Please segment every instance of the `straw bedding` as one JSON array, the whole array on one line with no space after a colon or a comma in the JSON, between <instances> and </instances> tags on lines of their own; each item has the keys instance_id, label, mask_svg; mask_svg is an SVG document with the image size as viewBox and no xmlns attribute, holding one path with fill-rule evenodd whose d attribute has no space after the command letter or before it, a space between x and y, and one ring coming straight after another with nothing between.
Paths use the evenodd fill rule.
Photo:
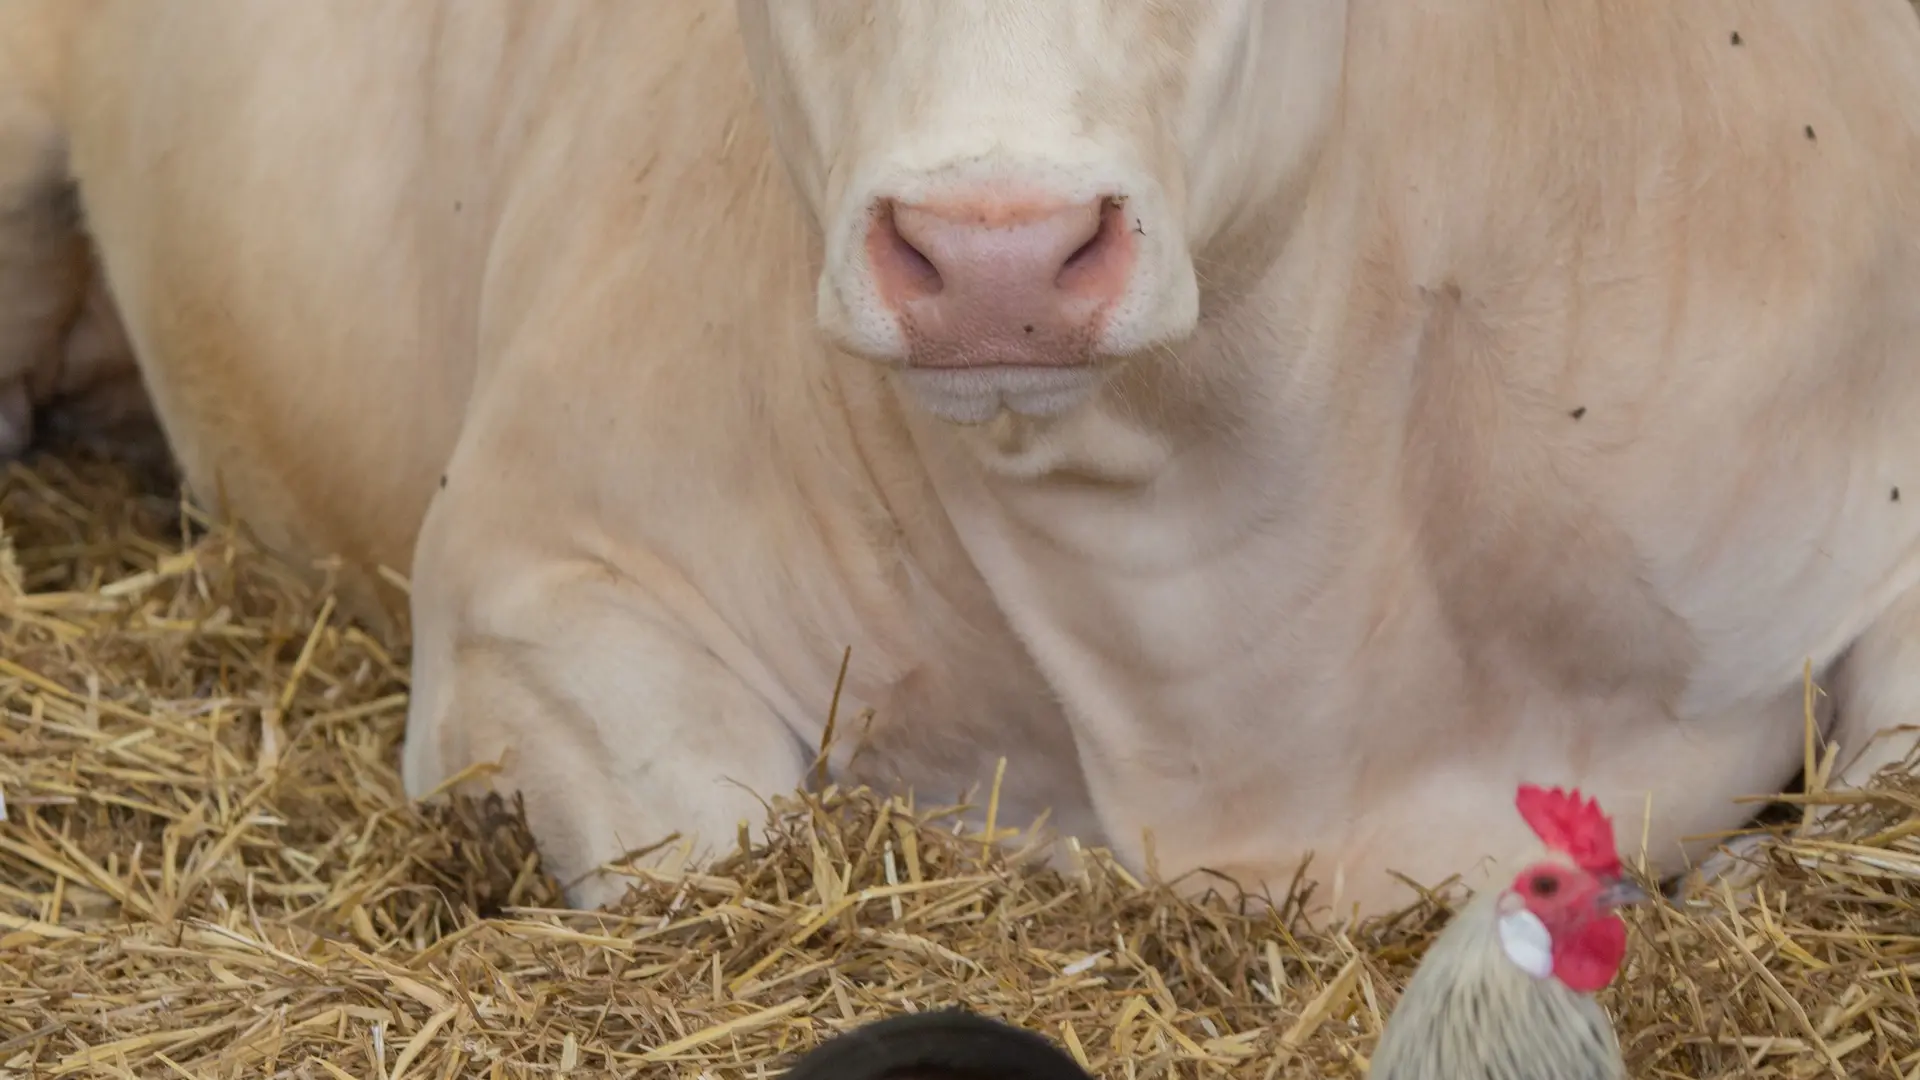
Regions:
<instances>
[{"instance_id":1,"label":"straw bedding","mask_svg":"<svg viewBox=\"0 0 1920 1080\"><path fill-rule=\"evenodd\" d=\"M630 908L618 914L565 913L510 802L409 804L395 772L407 692L405 648L341 621L331 600L116 462L72 452L9 467L0 482L0 699L0 795L0 1075L201 1077L772 1076L796 1053L857 1019L957 1002L1050 1034L1101 1076L1360 1076L1382 1018L1445 909L1431 902L1348 934L1330 934L1220 898L1189 904L1094 859L1075 877L1024 867L954 829L950 810L834 791L779 802L769 834L705 871L637 877ZM1890 779L1826 838L1787 837L1769 850L1757 896L1708 893L1637 917L1629 970L1608 994L1637 1077L1920 1077L1920 783Z\"/></svg>"}]
</instances>

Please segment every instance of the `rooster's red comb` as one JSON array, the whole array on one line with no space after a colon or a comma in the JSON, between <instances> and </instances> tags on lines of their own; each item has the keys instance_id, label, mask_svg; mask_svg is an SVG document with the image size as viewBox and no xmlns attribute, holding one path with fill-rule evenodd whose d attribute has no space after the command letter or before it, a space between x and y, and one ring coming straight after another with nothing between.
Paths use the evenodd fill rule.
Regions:
<instances>
[{"instance_id":1,"label":"rooster's red comb","mask_svg":"<svg viewBox=\"0 0 1920 1080\"><path fill-rule=\"evenodd\" d=\"M1543 843L1569 857L1584 870L1600 876L1618 876L1623 868L1616 847L1611 820L1600 808L1596 800L1583 799L1578 790L1547 789L1524 783L1518 790L1516 805L1523 818Z\"/></svg>"}]
</instances>

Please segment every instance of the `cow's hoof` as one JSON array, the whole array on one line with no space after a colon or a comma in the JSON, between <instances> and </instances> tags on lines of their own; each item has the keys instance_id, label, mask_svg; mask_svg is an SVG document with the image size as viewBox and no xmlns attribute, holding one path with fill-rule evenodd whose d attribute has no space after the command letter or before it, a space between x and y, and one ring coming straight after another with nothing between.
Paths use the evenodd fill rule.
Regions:
<instances>
[{"instance_id":1,"label":"cow's hoof","mask_svg":"<svg viewBox=\"0 0 1920 1080\"><path fill-rule=\"evenodd\" d=\"M1718 892L1724 888L1731 891L1737 904L1744 904L1752 900L1754 887L1766 869L1764 848L1774 842L1774 837L1766 833L1749 833L1737 837L1718 847L1692 871L1680 876L1669 891L1670 898L1679 901L1700 891Z\"/></svg>"}]
</instances>

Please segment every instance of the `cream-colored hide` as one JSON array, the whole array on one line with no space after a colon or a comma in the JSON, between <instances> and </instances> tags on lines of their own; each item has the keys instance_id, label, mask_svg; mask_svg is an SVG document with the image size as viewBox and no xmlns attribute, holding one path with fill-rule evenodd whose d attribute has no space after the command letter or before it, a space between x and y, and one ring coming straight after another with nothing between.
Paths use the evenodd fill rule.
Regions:
<instances>
[{"instance_id":1,"label":"cream-colored hide","mask_svg":"<svg viewBox=\"0 0 1920 1080\"><path fill-rule=\"evenodd\" d=\"M1516 782L1575 783L1600 796L1636 848L1647 804L1654 866L1683 868L1681 838L1737 825L1742 795L1779 789L1801 764L1801 667L1810 659L1833 696L1829 734L1852 756L1920 698L1920 25L1904 0L976 0L334 0L324 3L7 0L0 8L0 302L8 380L57 362L90 280L60 193L69 177L157 411L193 485L285 550L410 571L416 650L405 782L421 794L478 761L524 795L547 858L581 904L608 900L622 880L593 868L676 830L713 852L804 778L849 647L835 773L944 801L1006 769L1002 822L1036 816L1141 866L1148 832L1162 874L1208 868L1279 890L1309 852L1321 899L1371 910L1409 898L1389 869L1432 882L1530 848L1511 803ZM1855 782L1912 740L1846 760Z\"/></svg>"}]
</instances>

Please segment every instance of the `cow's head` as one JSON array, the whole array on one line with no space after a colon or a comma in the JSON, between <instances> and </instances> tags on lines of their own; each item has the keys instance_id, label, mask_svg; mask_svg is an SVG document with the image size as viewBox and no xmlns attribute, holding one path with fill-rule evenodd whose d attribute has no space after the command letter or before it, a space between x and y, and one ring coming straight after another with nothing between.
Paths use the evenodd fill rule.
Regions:
<instances>
[{"instance_id":1,"label":"cow's head","mask_svg":"<svg viewBox=\"0 0 1920 1080\"><path fill-rule=\"evenodd\" d=\"M1034 417L1061 413L1088 397L1106 369L1181 341L1194 331L1203 287L1193 259L1297 180L1332 113L1344 44L1343 0L739 0L746 43L779 148L825 235L825 267L817 286L822 330L847 350L899 367L906 385L934 412L956 422L984 422L1003 408Z\"/></svg>"}]
</instances>

